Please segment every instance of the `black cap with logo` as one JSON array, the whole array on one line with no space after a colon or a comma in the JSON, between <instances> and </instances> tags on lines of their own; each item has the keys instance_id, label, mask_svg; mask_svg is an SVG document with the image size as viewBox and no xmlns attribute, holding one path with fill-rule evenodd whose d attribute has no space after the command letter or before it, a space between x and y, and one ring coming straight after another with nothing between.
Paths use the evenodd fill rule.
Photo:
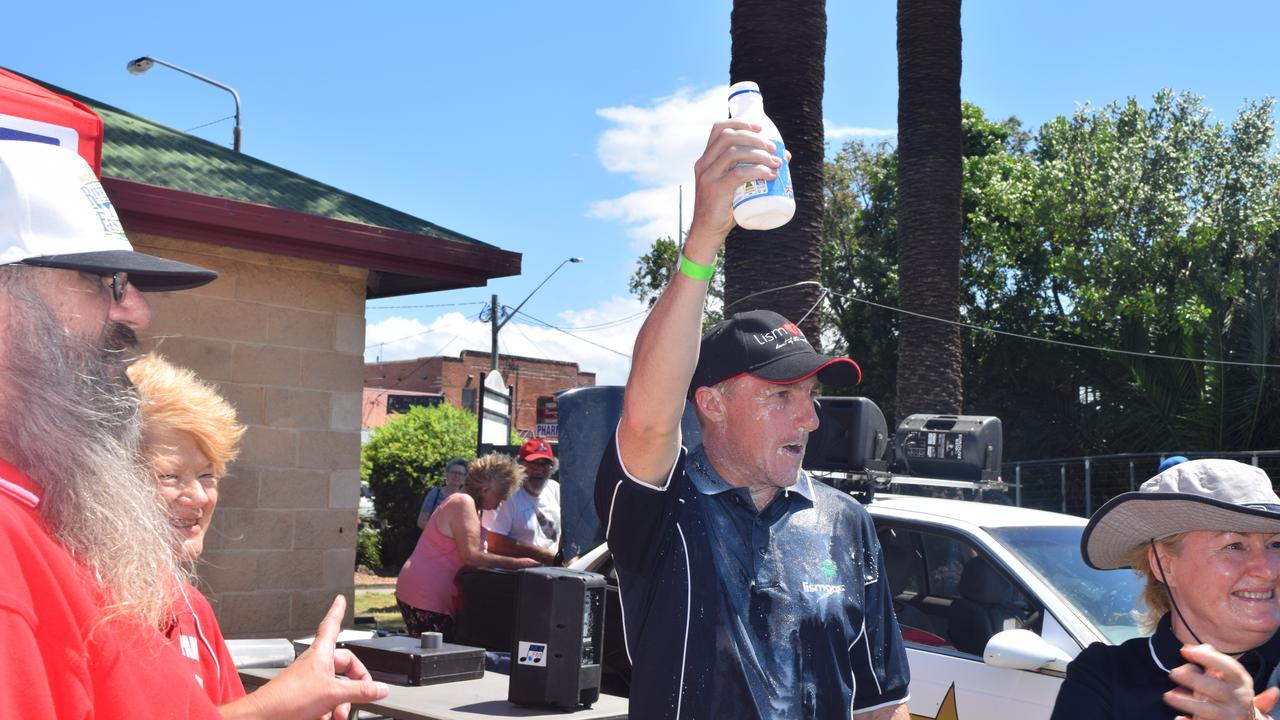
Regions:
<instances>
[{"instance_id":1,"label":"black cap with logo","mask_svg":"<svg viewBox=\"0 0 1280 720\"><path fill-rule=\"evenodd\" d=\"M714 325L701 339L699 360L688 391L690 398L698 387L709 386L746 374L777 384L788 384L800 381L816 374L823 383L848 387L861 382L861 369L849 358L827 356L816 352L796 325L777 313L765 310L755 310L736 314Z\"/></svg>"}]
</instances>

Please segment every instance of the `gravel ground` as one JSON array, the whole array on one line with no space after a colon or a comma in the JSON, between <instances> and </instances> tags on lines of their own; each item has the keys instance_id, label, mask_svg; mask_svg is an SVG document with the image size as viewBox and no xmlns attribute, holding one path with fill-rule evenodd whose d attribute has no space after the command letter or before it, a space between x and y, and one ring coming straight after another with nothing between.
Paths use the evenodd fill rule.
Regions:
<instances>
[{"instance_id":1,"label":"gravel ground","mask_svg":"<svg viewBox=\"0 0 1280 720\"><path fill-rule=\"evenodd\" d=\"M389 588L394 588L396 580L396 576L392 575L382 575L373 573L362 567L356 570L354 576L354 584L358 589Z\"/></svg>"}]
</instances>

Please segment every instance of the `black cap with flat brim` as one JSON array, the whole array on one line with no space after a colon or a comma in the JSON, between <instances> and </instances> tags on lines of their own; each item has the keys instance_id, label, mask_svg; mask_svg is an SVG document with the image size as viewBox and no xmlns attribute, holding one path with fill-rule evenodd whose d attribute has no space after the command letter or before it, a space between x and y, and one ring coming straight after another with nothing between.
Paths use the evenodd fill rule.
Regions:
<instances>
[{"instance_id":1,"label":"black cap with flat brim","mask_svg":"<svg viewBox=\"0 0 1280 720\"><path fill-rule=\"evenodd\" d=\"M217 272L194 265L128 250L109 250L103 251L33 257L22 260L23 264L37 266L73 270L99 274L126 272L130 283L143 292L184 290L202 286L218 278Z\"/></svg>"}]
</instances>

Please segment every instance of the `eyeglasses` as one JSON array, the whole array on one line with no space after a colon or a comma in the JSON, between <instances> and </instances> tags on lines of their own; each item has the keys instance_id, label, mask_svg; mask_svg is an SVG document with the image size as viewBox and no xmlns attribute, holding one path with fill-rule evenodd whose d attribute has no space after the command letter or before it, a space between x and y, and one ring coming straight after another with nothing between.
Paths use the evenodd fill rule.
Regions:
<instances>
[{"instance_id":1,"label":"eyeglasses","mask_svg":"<svg viewBox=\"0 0 1280 720\"><path fill-rule=\"evenodd\" d=\"M127 271L105 272L79 271L81 276L96 277L101 280L103 287L109 287L114 302L118 303L122 302L129 286L129 280ZM19 262L14 264L28 265L27 263Z\"/></svg>"},{"instance_id":2,"label":"eyeglasses","mask_svg":"<svg viewBox=\"0 0 1280 720\"><path fill-rule=\"evenodd\" d=\"M167 489L180 489L185 488L189 485L199 484L206 491L218 489L219 477L211 473L205 473L198 476L181 476L173 474L163 474L156 477L157 484L161 487Z\"/></svg>"},{"instance_id":3,"label":"eyeglasses","mask_svg":"<svg viewBox=\"0 0 1280 720\"><path fill-rule=\"evenodd\" d=\"M120 271L108 274L105 273L100 275L105 287L108 277L110 280L110 287L113 300L117 303L122 302L129 285L128 273L123 271Z\"/></svg>"}]
</instances>

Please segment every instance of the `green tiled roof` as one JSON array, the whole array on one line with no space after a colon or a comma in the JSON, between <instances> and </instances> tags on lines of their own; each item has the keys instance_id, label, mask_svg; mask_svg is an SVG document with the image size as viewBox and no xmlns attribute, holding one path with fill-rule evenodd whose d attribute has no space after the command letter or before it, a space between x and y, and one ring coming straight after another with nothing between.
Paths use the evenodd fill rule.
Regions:
<instances>
[{"instance_id":1,"label":"green tiled roof","mask_svg":"<svg viewBox=\"0 0 1280 720\"><path fill-rule=\"evenodd\" d=\"M55 86L41 83L51 90L82 102L99 114L104 122L103 175L204 195L253 203L325 217L483 245L488 244L394 209L205 140L162 125Z\"/></svg>"}]
</instances>

